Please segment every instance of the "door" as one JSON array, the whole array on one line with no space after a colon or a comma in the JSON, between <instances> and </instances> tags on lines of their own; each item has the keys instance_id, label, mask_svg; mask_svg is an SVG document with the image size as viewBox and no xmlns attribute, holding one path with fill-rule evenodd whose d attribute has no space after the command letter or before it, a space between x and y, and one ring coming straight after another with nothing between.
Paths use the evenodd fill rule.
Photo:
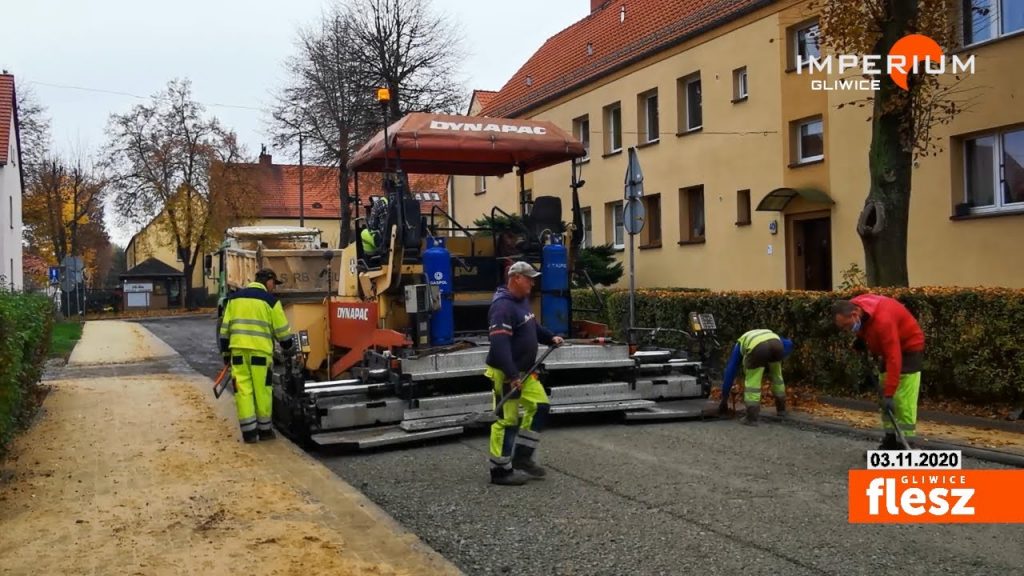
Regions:
<instances>
[{"instance_id":1,"label":"door","mask_svg":"<svg viewBox=\"0 0 1024 576\"><path fill-rule=\"evenodd\" d=\"M831 243L831 217L802 217L798 215L791 218L790 225L792 244L790 264L790 288L808 290L829 291L833 289Z\"/></svg>"}]
</instances>

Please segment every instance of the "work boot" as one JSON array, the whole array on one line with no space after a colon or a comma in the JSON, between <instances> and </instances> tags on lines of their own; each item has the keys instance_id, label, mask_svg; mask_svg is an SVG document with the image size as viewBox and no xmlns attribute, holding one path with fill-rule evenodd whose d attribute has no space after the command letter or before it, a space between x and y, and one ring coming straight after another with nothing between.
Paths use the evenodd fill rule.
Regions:
<instances>
[{"instance_id":1,"label":"work boot","mask_svg":"<svg viewBox=\"0 0 1024 576\"><path fill-rule=\"evenodd\" d=\"M512 464L514 469L520 471L533 478L543 478L546 474L546 469L531 460L514 460Z\"/></svg>"},{"instance_id":2,"label":"work boot","mask_svg":"<svg viewBox=\"0 0 1024 576\"><path fill-rule=\"evenodd\" d=\"M258 434L256 430L246 431L242 433L244 443L250 444L258 442Z\"/></svg>"},{"instance_id":3,"label":"work boot","mask_svg":"<svg viewBox=\"0 0 1024 576\"><path fill-rule=\"evenodd\" d=\"M491 471L491 483L499 485L516 486L525 485L530 478L524 474L514 470L510 471L505 470L497 471Z\"/></svg>"},{"instance_id":4,"label":"work boot","mask_svg":"<svg viewBox=\"0 0 1024 576\"><path fill-rule=\"evenodd\" d=\"M786 400L784 396L776 396L775 399L776 413L778 417L783 418L788 418L789 414L786 408Z\"/></svg>"},{"instance_id":5,"label":"work boot","mask_svg":"<svg viewBox=\"0 0 1024 576\"><path fill-rule=\"evenodd\" d=\"M258 437L260 441L267 441L276 439L276 435L273 429L268 429L264 430L258 430Z\"/></svg>"},{"instance_id":6,"label":"work boot","mask_svg":"<svg viewBox=\"0 0 1024 576\"><path fill-rule=\"evenodd\" d=\"M747 407L745 416L740 422L745 425L756 426L758 425L758 420L760 409L760 404L756 405L751 405Z\"/></svg>"},{"instance_id":7,"label":"work boot","mask_svg":"<svg viewBox=\"0 0 1024 576\"><path fill-rule=\"evenodd\" d=\"M902 448L897 439L894 433L886 433L881 443L876 450L901 450Z\"/></svg>"}]
</instances>

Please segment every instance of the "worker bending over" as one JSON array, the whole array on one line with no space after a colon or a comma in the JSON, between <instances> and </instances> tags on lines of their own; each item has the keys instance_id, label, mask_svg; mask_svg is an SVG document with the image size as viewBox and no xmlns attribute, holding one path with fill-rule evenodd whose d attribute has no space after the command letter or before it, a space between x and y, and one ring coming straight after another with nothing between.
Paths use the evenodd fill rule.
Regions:
<instances>
[{"instance_id":1,"label":"worker bending over","mask_svg":"<svg viewBox=\"0 0 1024 576\"><path fill-rule=\"evenodd\" d=\"M237 415L244 442L253 443L259 440L272 440L275 436L272 427L272 396L271 371L275 339L281 344L282 350L289 354L297 353L288 322L280 303L272 293L279 280L271 269L261 269L256 274L255 281L229 295L225 307L219 334L219 344L225 365L230 365L235 384L235 401Z\"/></svg>"},{"instance_id":2,"label":"worker bending over","mask_svg":"<svg viewBox=\"0 0 1024 576\"><path fill-rule=\"evenodd\" d=\"M916 435L917 408L924 355L925 339L923 332L913 315L897 300L880 295L864 294L847 300L838 300L833 304L832 312L835 325L841 329L850 331L865 344L868 352L882 361L879 378L884 381L881 387L881 413L883 428L886 433L879 450L902 450L886 412L891 411L903 434L908 440Z\"/></svg>"},{"instance_id":3,"label":"worker bending over","mask_svg":"<svg viewBox=\"0 0 1024 576\"><path fill-rule=\"evenodd\" d=\"M742 424L756 425L760 413L761 384L765 367L768 368L772 383L772 391L776 404L777 414L782 417L786 417L786 391L780 363L793 352L793 341L782 337L767 329L754 329L741 335L734 346L725 371L722 387L722 396L719 408L720 413L726 412L729 394L741 363L744 370L744 402L746 406L746 414Z\"/></svg>"}]
</instances>

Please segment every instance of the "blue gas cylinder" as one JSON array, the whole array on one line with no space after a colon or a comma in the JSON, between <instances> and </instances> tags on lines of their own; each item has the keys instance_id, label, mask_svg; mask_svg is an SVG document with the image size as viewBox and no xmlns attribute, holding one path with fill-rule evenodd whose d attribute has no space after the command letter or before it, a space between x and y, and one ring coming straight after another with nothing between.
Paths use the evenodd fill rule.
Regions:
<instances>
[{"instance_id":1,"label":"blue gas cylinder","mask_svg":"<svg viewBox=\"0 0 1024 576\"><path fill-rule=\"evenodd\" d=\"M427 248L423 254L423 269L429 285L439 286L441 302L440 310L433 312L429 322L429 343L433 346L453 344L454 340L454 316L452 283L453 279L452 267L450 254L446 247L444 237L427 236Z\"/></svg>"},{"instance_id":2,"label":"blue gas cylinder","mask_svg":"<svg viewBox=\"0 0 1024 576\"><path fill-rule=\"evenodd\" d=\"M570 288L567 250L560 235L552 235L550 242L542 249L541 282L541 318L542 324L556 335L568 337L570 325Z\"/></svg>"}]
</instances>

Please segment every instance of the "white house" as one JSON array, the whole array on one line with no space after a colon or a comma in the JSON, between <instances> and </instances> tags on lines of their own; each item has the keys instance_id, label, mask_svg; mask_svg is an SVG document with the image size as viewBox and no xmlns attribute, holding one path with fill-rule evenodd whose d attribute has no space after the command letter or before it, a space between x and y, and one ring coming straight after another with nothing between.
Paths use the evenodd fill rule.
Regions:
<instances>
[{"instance_id":1,"label":"white house","mask_svg":"<svg viewBox=\"0 0 1024 576\"><path fill-rule=\"evenodd\" d=\"M22 244L22 163L14 77L5 73L0 75L0 216L0 274L5 288L19 290L23 287Z\"/></svg>"}]
</instances>

